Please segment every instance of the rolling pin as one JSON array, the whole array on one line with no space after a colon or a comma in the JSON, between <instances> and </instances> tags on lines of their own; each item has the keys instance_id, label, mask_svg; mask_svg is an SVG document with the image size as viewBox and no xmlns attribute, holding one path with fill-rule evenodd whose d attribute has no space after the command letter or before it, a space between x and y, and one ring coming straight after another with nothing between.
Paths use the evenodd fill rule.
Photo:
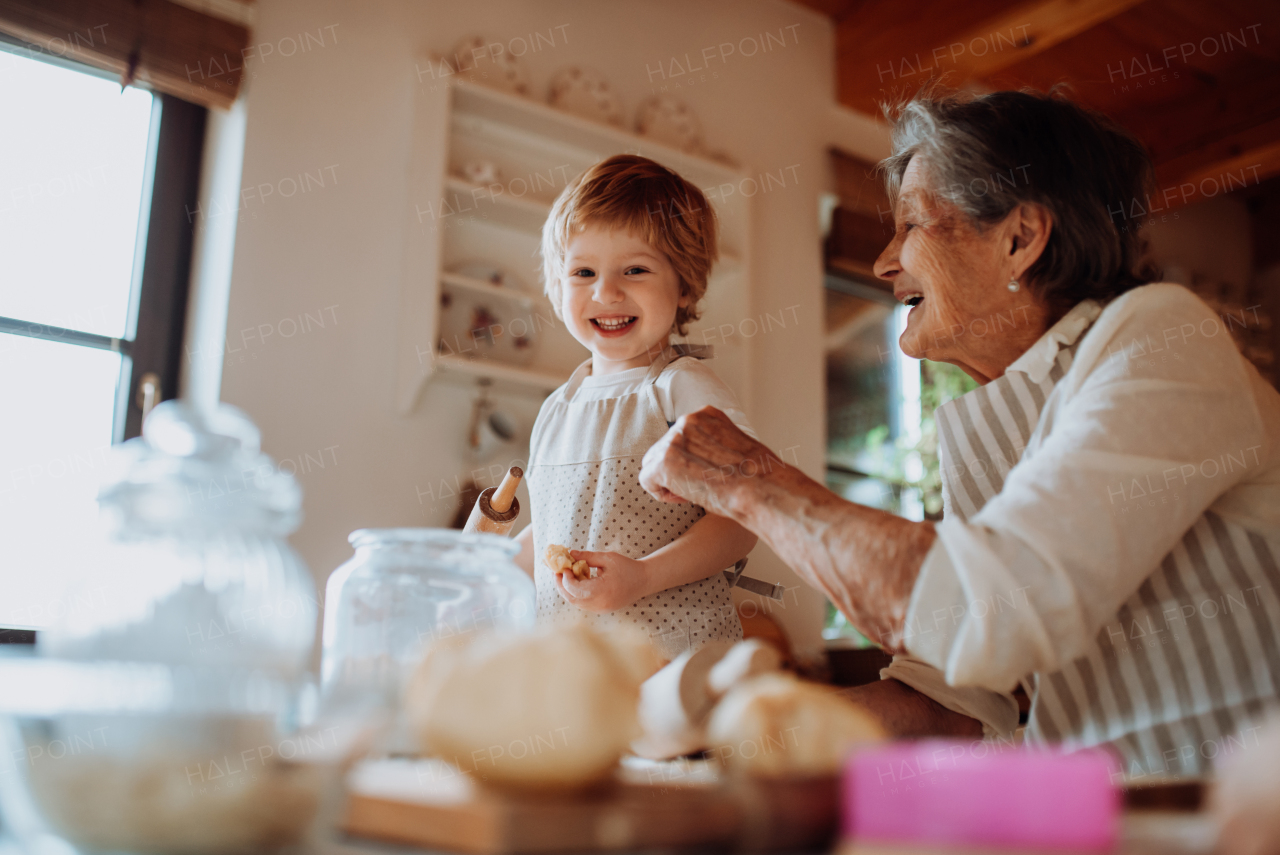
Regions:
<instances>
[{"instance_id":1,"label":"rolling pin","mask_svg":"<svg viewBox=\"0 0 1280 855\"><path fill-rule=\"evenodd\" d=\"M515 494L524 472L518 467L511 467L498 486L485 489L481 493L472 509L463 531L508 535L519 514L520 506Z\"/></svg>"}]
</instances>

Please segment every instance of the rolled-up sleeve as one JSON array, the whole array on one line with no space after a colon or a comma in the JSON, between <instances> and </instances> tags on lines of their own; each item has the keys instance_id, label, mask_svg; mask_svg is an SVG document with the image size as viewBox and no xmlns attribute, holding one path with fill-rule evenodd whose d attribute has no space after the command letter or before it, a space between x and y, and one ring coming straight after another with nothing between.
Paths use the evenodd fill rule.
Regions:
<instances>
[{"instance_id":1,"label":"rolled-up sleeve","mask_svg":"<svg viewBox=\"0 0 1280 855\"><path fill-rule=\"evenodd\" d=\"M1075 362L1047 406L1052 426L1046 436L1033 439L1027 456L1008 473L1003 489L969 520L944 519L914 585L903 642L912 656L943 671L947 684L1007 692L1029 672L1054 672L1089 650L1100 630L1217 498L1258 469L1268 452L1249 371L1220 319L1189 292L1172 286L1153 286L1102 317L1078 349Z\"/></svg>"},{"instance_id":2,"label":"rolled-up sleeve","mask_svg":"<svg viewBox=\"0 0 1280 855\"><path fill-rule=\"evenodd\" d=\"M1019 712L1016 700L1010 692L998 692L978 687L957 687L948 685L942 672L930 665L908 656L898 655L880 673L881 679L894 679L925 695L945 708L974 719L983 725L984 739L1012 740L1019 722Z\"/></svg>"}]
</instances>

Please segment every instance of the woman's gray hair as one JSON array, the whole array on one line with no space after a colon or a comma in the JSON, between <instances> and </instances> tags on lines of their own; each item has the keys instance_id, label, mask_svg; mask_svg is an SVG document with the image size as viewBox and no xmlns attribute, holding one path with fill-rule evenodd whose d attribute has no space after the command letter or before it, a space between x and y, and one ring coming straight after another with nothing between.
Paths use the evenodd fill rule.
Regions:
<instances>
[{"instance_id":1,"label":"woman's gray hair","mask_svg":"<svg viewBox=\"0 0 1280 855\"><path fill-rule=\"evenodd\" d=\"M1129 217L1145 213L1154 176L1151 161L1141 143L1105 116L1073 103L1055 92L1005 91L979 96L922 94L886 112L892 123L892 155L881 162L889 195L895 205L908 162L920 156L926 182L934 196L957 207L978 230L1002 220L1021 203L1041 204L1052 215L1053 228L1045 250L1027 272L1029 288L1060 313L1087 297L1106 302L1122 292L1154 280L1156 272L1142 263L1143 245L1138 233L1141 221Z\"/></svg>"}]
</instances>

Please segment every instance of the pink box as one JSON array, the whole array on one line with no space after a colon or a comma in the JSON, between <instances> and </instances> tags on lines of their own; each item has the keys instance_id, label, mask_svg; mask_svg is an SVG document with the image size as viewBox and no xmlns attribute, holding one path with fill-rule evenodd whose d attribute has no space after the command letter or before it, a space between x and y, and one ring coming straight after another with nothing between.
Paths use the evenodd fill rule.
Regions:
<instances>
[{"instance_id":1,"label":"pink box","mask_svg":"<svg viewBox=\"0 0 1280 855\"><path fill-rule=\"evenodd\" d=\"M983 846L1051 851L1106 852L1114 848L1119 830L1122 795L1115 783L1120 769L1112 755L1102 750L1085 750L1067 754L1058 751L1021 749L995 743L930 740L898 743L856 752L846 764L843 780L843 834L859 841L923 843L952 847Z\"/></svg>"}]
</instances>

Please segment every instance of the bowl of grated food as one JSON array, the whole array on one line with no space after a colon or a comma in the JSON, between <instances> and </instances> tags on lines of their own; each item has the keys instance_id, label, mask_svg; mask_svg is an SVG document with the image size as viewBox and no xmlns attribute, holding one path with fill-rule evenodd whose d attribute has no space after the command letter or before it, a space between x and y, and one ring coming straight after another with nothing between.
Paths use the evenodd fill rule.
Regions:
<instances>
[{"instance_id":1,"label":"bowl of grated food","mask_svg":"<svg viewBox=\"0 0 1280 855\"><path fill-rule=\"evenodd\" d=\"M0 657L0 769L0 823L26 852L66 855L117 852L148 853L272 853L327 837L340 810L342 774L368 730L357 720L315 721L300 727L306 692L261 672L232 672L131 662L85 662Z\"/></svg>"}]
</instances>

